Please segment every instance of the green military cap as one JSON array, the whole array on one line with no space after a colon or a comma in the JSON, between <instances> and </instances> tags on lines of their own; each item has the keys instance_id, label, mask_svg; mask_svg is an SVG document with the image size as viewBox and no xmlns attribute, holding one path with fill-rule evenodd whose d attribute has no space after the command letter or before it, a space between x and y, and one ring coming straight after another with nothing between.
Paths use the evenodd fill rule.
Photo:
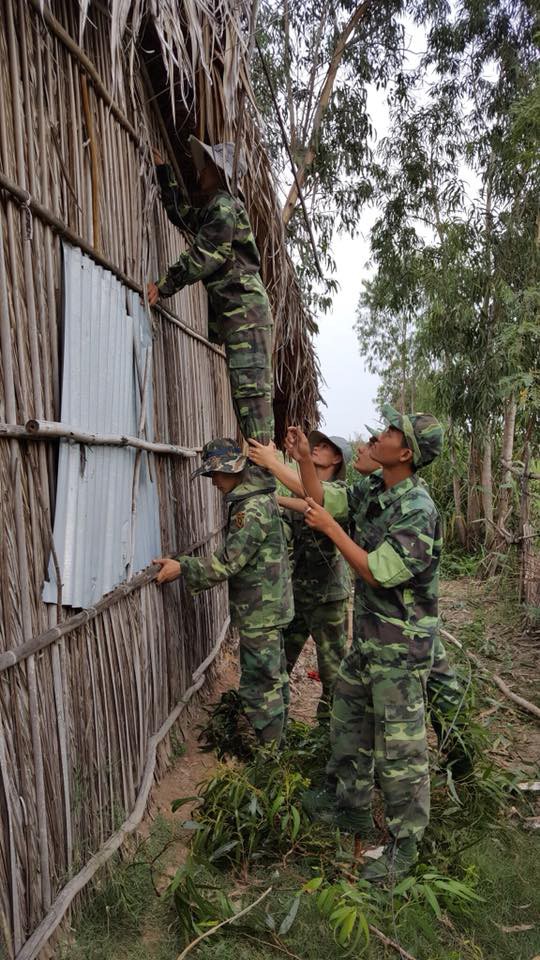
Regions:
<instances>
[{"instance_id":1,"label":"green military cap","mask_svg":"<svg viewBox=\"0 0 540 960\"><path fill-rule=\"evenodd\" d=\"M202 453L202 465L191 474L191 480L200 475L209 476L214 472L219 472L235 474L240 472L245 468L247 460L238 444L230 438L218 438L207 443L204 447Z\"/></svg>"},{"instance_id":2,"label":"green military cap","mask_svg":"<svg viewBox=\"0 0 540 960\"><path fill-rule=\"evenodd\" d=\"M329 436L317 430L312 430L307 438L311 448L322 442L328 443L334 446L341 453L342 459L341 465L334 479L345 480L347 466L352 458L352 450L351 446L346 439L338 436Z\"/></svg>"},{"instance_id":3,"label":"green military cap","mask_svg":"<svg viewBox=\"0 0 540 960\"><path fill-rule=\"evenodd\" d=\"M443 427L433 415L421 413L409 414L402 414L389 404L384 404L381 409L383 419L390 425L401 431L404 435L406 443L413 454L414 467L418 468L428 465L441 452L443 441ZM377 432L368 426L368 430L372 435L377 436Z\"/></svg>"},{"instance_id":4,"label":"green military cap","mask_svg":"<svg viewBox=\"0 0 540 960\"><path fill-rule=\"evenodd\" d=\"M207 163L209 158L217 167L223 171L228 182L232 180L234 162L235 144L230 142L219 143L212 145L208 145L191 135L188 140L194 162L198 171L202 170ZM247 166L243 152L240 149L237 162L237 175L240 179L247 173Z\"/></svg>"}]
</instances>

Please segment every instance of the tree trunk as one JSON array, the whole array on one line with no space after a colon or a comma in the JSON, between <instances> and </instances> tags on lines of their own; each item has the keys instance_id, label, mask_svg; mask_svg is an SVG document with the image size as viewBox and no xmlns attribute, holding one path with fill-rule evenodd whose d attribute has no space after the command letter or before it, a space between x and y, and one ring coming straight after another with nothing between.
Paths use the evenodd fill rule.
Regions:
<instances>
[{"instance_id":1,"label":"tree trunk","mask_svg":"<svg viewBox=\"0 0 540 960\"><path fill-rule=\"evenodd\" d=\"M497 515L497 527L505 527L507 518L512 508L511 496L512 492L512 474L510 468L513 454L513 450L517 405L514 397L510 397L507 403L505 412L501 458L501 484Z\"/></svg>"},{"instance_id":2,"label":"tree trunk","mask_svg":"<svg viewBox=\"0 0 540 960\"><path fill-rule=\"evenodd\" d=\"M477 548L480 541L481 535L479 520L482 514L481 508L480 485L480 454L474 439L474 428L471 433L469 453L468 478L467 513L466 526L466 541L467 549L472 552Z\"/></svg>"},{"instance_id":3,"label":"tree trunk","mask_svg":"<svg viewBox=\"0 0 540 960\"><path fill-rule=\"evenodd\" d=\"M533 530L530 520L529 471L531 452L530 443L526 443L523 474L521 481L519 529L520 543L520 562L519 595L521 602L529 602L529 589L530 570L534 565L534 556L532 546L533 542L532 538Z\"/></svg>"},{"instance_id":4,"label":"tree trunk","mask_svg":"<svg viewBox=\"0 0 540 960\"><path fill-rule=\"evenodd\" d=\"M320 128L330 100L337 73L344 53L349 40L371 5L372 0L364 0L354 11L338 38L319 97L314 116L309 142L297 170L296 180L291 187L281 215L285 225L289 222L294 211L298 198L297 182L302 188L308 169L317 155L317 142Z\"/></svg>"},{"instance_id":5,"label":"tree trunk","mask_svg":"<svg viewBox=\"0 0 540 960\"><path fill-rule=\"evenodd\" d=\"M490 436L486 436L484 443L484 447L481 466L481 493L484 519L485 523L484 528L484 542L486 549L489 549L494 539L494 528L493 493L492 470L492 442Z\"/></svg>"},{"instance_id":6,"label":"tree trunk","mask_svg":"<svg viewBox=\"0 0 540 960\"><path fill-rule=\"evenodd\" d=\"M462 507L460 480L457 469L454 446L451 439L449 445L451 468L452 466L452 477L453 493L455 513L455 526L458 539L461 546L465 547L467 542L466 527Z\"/></svg>"},{"instance_id":7,"label":"tree trunk","mask_svg":"<svg viewBox=\"0 0 540 960\"><path fill-rule=\"evenodd\" d=\"M511 461L512 461L517 404L512 396L506 404L503 432L501 455L501 481L496 516L496 529L489 545L490 549L490 555L485 569L488 575L495 575L501 566L501 561L508 548L511 538L507 532L507 522L513 507L513 487Z\"/></svg>"}]
</instances>

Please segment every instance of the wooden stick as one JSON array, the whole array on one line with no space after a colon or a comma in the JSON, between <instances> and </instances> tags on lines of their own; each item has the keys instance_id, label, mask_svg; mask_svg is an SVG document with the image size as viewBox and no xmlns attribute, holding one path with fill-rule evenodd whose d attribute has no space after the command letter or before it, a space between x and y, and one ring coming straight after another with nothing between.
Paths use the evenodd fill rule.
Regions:
<instances>
[{"instance_id":1,"label":"wooden stick","mask_svg":"<svg viewBox=\"0 0 540 960\"><path fill-rule=\"evenodd\" d=\"M58 422L33 419L27 421L24 428L16 424L0 424L0 436L15 438L40 439L62 438L78 443L100 446L110 446L131 447L156 453L172 455L188 458L195 457L201 448L188 448L170 444L144 440L138 437L110 435L91 434Z\"/></svg>"},{"instance_id":2,"label":"wooden stick","mask_svg":"<svg viewBox=\"0 0 540 960\"><path fill-rule=\"evenodd\" d=\"M404 960L416 960L416 958L405 950L401 946L398 942L386 936L385 934L372 924L368 924L370 932L386 945L397 951Z\"/></svg>"},{"instance_id":3,"label":"wooden stick","mask_svg":"<svg viewBox=\"0 0 540 960\"><path fill-rule=\"evenodd\" d=\"M113 855L120 847L128 835L134 831L143 818L154 777L157 747L167 734L195 693L201 688L205 679L204 675L186 691L166 720L155 734L149 739L145 767L136 802L133 811L116 832L112 834L101 848L88 862L66 885L59 894L46 915L17 955L17 960L34 960L57 928L76 895L85 887L95 874Z\"/></svg>"},{"instance_id":4,"label":"wooden stick","mask_svg":"<svg viewBox=\"0 0 540 960\"><path fill-rule=\"evenodd\" d=\"M183 960L191 950L203 940L224 926L233 922L248 913L260 903L264 899L268 896L272 889L271 885L263 894L247 907L239 912L207 930L200 935L193 941L178 955L177 960Z\"/></svg>"},{"instance_id":5,"label":"wooden stick","mask_svg":"<svg viewBox=\"0 0 540 960\"><path fill-rule=\"evenodd\" d=\"M461 649L470 660L480 669L488 673L491 680L503 693L506 697L517 704L522 709L540 719L540 708L512 691L502 679L499 675L491 673L482 661L474 654L464 648L460 641L451 634L445 629L441 629L440 632L443 637L448 640Z\"/></svg>"},{"instance_id":6,"label":"wooden stick","mask_svg":"<svg viewBox=\"0 0 540 960\"><path fill-rule=\"evenodd\" d=\"M99 213L99 182L97 153L93 119L89 100L87 79L85 74L81 72L80 77L83 110L90 153L91 181L92 193L92 233L93 247L99 252L101 248L101 237Z\"/></svg>"}]
</instances>

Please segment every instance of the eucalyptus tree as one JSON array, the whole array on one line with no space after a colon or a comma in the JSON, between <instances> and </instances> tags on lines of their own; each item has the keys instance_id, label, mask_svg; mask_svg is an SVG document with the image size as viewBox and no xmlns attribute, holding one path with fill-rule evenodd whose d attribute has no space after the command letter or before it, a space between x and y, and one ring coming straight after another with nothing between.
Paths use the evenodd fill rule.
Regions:
<instances>
[{"instance_id":1,"label":"eucalyptus tree","mask_svg":"<svg viewBox=\"0 0 540 960\"><path fill-rule=\"evenodd\" d=\"M391 371L396 359L391 341L381 339L381 322L389 329L415 323L412 356L419 376L427 376L438 413L447 418L455 444L469 446L467 484L455 483L456 514L462 522L461 533L473 545L484 519L484 543L500 551L510 506L508 461L512 459L514 424L529 439L538 420L538 308L539 304L538 183L538 74L533 7L526 2L476 2L458 5L427 32L426 51L407 86L396 84L390 98L391 129L373 165L376 198L383 211L372 233L372 258L375 271L360 300L360 350L369 352L373 361ZM501 450L500 474L503 484L497 511L493 504L492 449ZM463 512L459 500L464 490L468 498Z\"/></svg>"}]
</instances>

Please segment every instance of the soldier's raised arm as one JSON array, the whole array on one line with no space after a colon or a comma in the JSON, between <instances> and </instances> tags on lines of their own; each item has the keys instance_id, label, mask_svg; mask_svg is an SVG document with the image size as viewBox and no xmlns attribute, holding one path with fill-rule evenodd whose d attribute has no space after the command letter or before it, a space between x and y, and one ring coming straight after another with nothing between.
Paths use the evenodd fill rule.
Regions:
<instances>
[{"instance_id":1,"label":"soldier's raised arm","mask_svg":"<svg viewBox=\"0 0 540 960\"><path fill-rule=\"evenodd\" d=\"M301 427L293 426L288 429L285 441L286 450L290 457L298 462L303 488L307 496L312 497L315 502L322 505L324 498L323 487L315 469L308 440Z\"/></svg>"},{"instance_id":2,"label":"soldier's raised arm","mask_svg":"<svg viewBox=\"0 0 540 960\"><path fill-rule=\"evenodd\" d=\"M196 233L199 226L199 211L191 205L181 186L177 182L172 166L164 161L159 152L154 148L152 152L156 175L160 189L160 198L169 219L175 226L190 233Z\"/></svg>"}]
</instances>

